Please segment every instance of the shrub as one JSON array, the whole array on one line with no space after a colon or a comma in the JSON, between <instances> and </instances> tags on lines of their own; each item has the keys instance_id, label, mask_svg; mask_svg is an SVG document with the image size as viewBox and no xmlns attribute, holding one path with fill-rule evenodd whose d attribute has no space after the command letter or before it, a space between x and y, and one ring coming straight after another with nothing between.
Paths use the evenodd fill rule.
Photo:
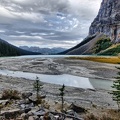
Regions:
<instances>
[{"instance_id":1,"label":"shrub","mask_svg":"<svg viewBox=\"0 0 120 120\"><path fill-rule=\"evenodd\" d=\"M16 90L9 89L5 90L4 90L2 94L2 99L12 99L17 100L15 99L20 99L20 95L19 97L20 93Z\"/></svg>"},{"instance_id":2,"label":"shrub","mask_svg":"<svg viewBox=\"0 0 120 120\"><path fill-rule=\"evenodd\" d=\"M92 114L91 114L87 116L86 116L84 120L98 120L97 117Z\"/></svg>"},{"instance_id":3,"label":"shrub","mask_svg":"<svg viewBox=\"0 0 120 120\"><path fill-rule=\"evenodd\" d=\"M91 115L87 115L84 119L85 120L119 120L119 117L114 118L114 117L107 115L103 115L100 117L93 115L95 114L89 114Z\"/></svg>"},{"instance_id":4,"label":"shrub","mask_svg":"<svg viewBox=\"0 0 120 120\"><path fill-rule=\"evenodd\" d=\"M96 43L95 49L95 53L99 53L99 52L108 48L112 45L110 38L104 37L100 38Z\"/></svg>"}]
</instances>

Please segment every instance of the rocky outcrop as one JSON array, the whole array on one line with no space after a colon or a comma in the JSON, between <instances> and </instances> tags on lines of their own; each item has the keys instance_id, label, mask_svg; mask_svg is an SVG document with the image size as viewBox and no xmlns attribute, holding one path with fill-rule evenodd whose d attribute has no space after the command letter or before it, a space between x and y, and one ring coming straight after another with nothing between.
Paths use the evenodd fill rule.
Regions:
<instances>
[{"instance_id":1,"label":"rocky outcrop","mask_svg":"<svg viewBox=\"0 0 120 120\"><path fill-rule=\"evenodd\" d=\"M101 34L101 32L109 36L110 37L112 42L115 43L119 43L120 41L120 0L103 0L101 4L101 6L99 12L97 16L92 23L89 30L89 35L92 35L96 33L96 32L100 32Z\"/></svg>"}]
</instances>

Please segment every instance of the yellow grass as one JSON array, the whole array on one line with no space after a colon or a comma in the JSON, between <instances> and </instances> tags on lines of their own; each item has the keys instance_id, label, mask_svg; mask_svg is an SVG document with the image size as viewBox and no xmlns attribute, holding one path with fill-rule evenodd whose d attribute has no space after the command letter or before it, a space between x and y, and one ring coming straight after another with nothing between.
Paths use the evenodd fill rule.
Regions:
<instances>
[{"instance_id":1,"label":"yellow grass","mask_svg":"<svg viewBox=\"0 0 120 120\"><path fill-rule=\"evenodd\" d=\"M92 56L88 57L69 57L69 59L83 60L87 60L97 62L108 63L115 64L119 64L120 62L120 57L114 56L109 57L99 56Z\"/></svg>"}]
</instances>

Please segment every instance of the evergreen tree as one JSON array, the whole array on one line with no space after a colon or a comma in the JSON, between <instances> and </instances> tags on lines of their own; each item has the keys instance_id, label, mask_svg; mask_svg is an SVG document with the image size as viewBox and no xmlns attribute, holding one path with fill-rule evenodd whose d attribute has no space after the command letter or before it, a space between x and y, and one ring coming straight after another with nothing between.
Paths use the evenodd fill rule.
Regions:
<instances>
[{"instance_id":1,"label":"evergreen tree","mask_svg":"<svg viewBox=\"0 0 120 120\"><path fill-rule=\"evenodd\" d=\"M40 96L39 95L40 90L42 89L42 85L41 82L40 82L38 77L36 77L36 79L33 85L33 88L36 92L36 96L37 100L38 100Z\"/></svg>"},{"instance_id":2,"label":"evergreen tree","mask_svg":"<svg viewBox=\"0 0 120 120\"><path fill-rule=\"evenodd\" d=\"M113 90L110 94L114 95L113 96L113 100L117 102L118 108L119 110L120 108L120 72L118 72L118 76L116 77L116 81L113 82L113 87L112 85ZM118 67L116 68L120 70L120 68L119 69Z\"/></svg>"},{"instance_id":3,"label":"evergreen tree","mask_svg":"<svg viewBox=\"0 0 120 120\"><path fill-rule=\"evenodd\" d=\"M65 87L64 83L60 89L59 88L60 94L59 94L61 97L62 106L61 111L63 111L64 103L64 98L63 98L65 94L64 90L65 92Z\"/></svg>"}]
</instances>

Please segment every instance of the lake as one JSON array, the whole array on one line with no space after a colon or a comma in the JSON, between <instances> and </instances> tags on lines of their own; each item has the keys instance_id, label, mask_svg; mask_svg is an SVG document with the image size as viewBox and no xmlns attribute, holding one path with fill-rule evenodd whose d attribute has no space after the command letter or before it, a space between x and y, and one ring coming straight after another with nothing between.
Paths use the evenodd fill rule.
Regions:
<instances>
[{"instance_id":1,"label":"lake","mask_svg":"<svg viewBox=\"0 0 120 120\"><path fill-rule=\"evenodd\" d=\"M71 57L86 57L90 55L25 55L23 56L17 56L12 58L58 58Z\"/></svg>"}]
</instances>

